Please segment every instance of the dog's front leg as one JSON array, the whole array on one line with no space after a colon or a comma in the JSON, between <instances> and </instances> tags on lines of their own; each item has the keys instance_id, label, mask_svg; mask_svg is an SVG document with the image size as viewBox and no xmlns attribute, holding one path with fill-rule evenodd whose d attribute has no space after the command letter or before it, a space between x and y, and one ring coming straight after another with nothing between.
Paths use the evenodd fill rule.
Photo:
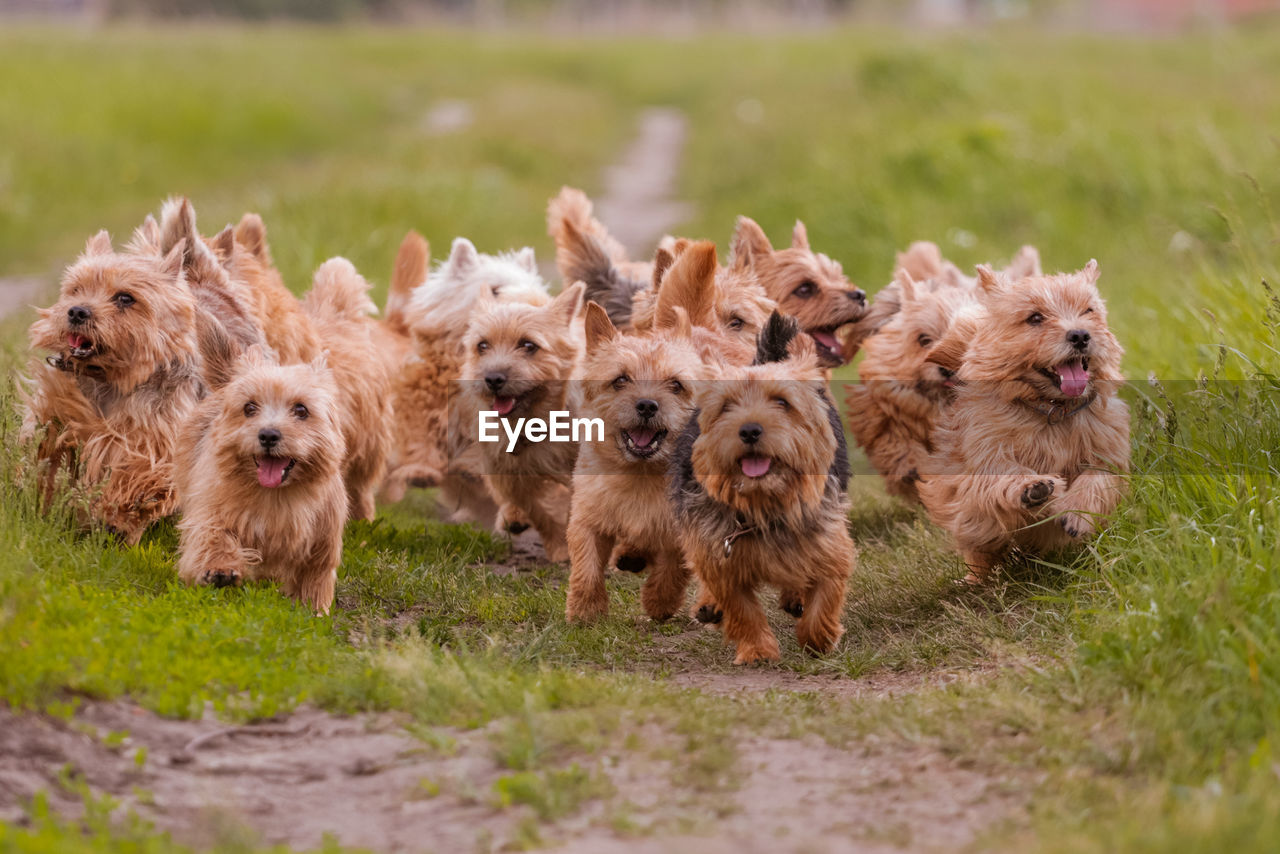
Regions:
<instances>
[{"instance_id":1,"label":"dog's front leg","mask_svg":"<svg viewBox=\"0 0 1280 854\"><path fill-rule=\"evenodd\" d=\"M721 626L724 637L736 645L735 665L780 659L779 644L769 626L765 612L752 588L747 587L714 585L710 591L723 612Z\"/></svg>"},{"instance_id":2,"label":"dog's front leg","mask_svg":"<svg viewBox=\"0 0 1280 854\"><path fill-rule=\"evenodd\" d=\"M605 563L613 547L613 537L601 532L595 531L579 519L571 518L567 533L567 542L571 566L566 608L566 618L571 621L580 621L604 616L608 609L608 595L605 582Z\"/></svg>"},{"instance_id":3,"label":"dog's front leg","mask_svg":"<svg viewBox=\"0 0 1280 854\"><path fill-rule=\"evenodd\" d=\"M688 583L691 574L679 550L666 550L657 554L641 591L642 604L647 615L655 620L666 620L675 614L683 604Z\"/></svg>"},{"instance_id":4,"label":"dog's front leg","mask_svg":"<svg viewBox=\"0 0 1280 854\"><path fill-rule=\"evenodd\" d=\"M189 585L205 585L217 587L238 586L243 582L248 566L245 551L236 537L214 519L201 519L195 514L189 514L180 527L178 574L180 580Z\"/></svg>"},{"instance_id":5,"label":"dog's front leg","mask_svg":"<svg viewBox=\"0 0 1280 854\"><path fill-rule=\"evenodd\" d=\"M1081 474L1060 497L1056 498L1050 508L1053 512L1061 514L1057 520L1065 533L1073 539L1086 539L1095 533L1117 507L1124 493L1125 483L1122 477L1110 471L1090 470Z\"/></svg>"}]
</instances>

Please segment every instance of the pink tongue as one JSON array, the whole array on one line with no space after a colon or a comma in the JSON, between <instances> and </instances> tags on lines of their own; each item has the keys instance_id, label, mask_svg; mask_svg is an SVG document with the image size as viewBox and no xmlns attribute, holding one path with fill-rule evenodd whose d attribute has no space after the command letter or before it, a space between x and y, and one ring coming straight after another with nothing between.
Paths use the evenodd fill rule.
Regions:
<instances>
[{"instance_id":1,"label":"pink tongue","mask_svg":"<svg viewBox=\"0 0 1280 854\"><path fill-rule=\"evenodd\" d=\"M633 444L641 448L648 447L652 442L656 434L655 430L636 430L627 432Z\"/></svg>"},{"instance_id":2,"label":"pink tongue","mask_svg":"<svg viewBox=\"0 0 1280 854\"><path fill-rule=\"evenodd\" d=\"M511 397L494 397L494 406L499 415L505 415L511 412L515 404L515 398Z\"/></svg>"},{"instance_id":3,"label":"pink tongue","mask_svg":"<svg viewBox=\"0 0 1280 854\"><path fill-rule=\"evenodd\" d=\"M823 331L810 332L811 337L838 356L843 357L841 346L835 337L831 332Z\"/></svg>"},{"instance_id":4,"label":"pink tongue","mask_svg":"<svg viewBox=\"0 0 1280 854\"><path fill-rule=\"evenodd\" d=\"M79 349L88 343L88 339L81 335L73 333L69 333L67 337L69 346L75 349Z\"/></svg>"},{"instance_id":5,"label":"pink tongue","mask_svg":"<svg viewBox=\"0 0 1280 854\"><path fill-rule=\"evenodd\" d=\"M743 473L747 476L753 478L764 476L769 470L771 465L771 458L760 456L749 456L741 459L740 463Z\"/></svg>"},{"instance_id":6,"label":"pink tongue","mask_svg":"<svg viewBox=\"0 0 1280 854\"><path fill-rule=\"evenodd\" d=\"M279 488L283 482L285 469L291 460L287 458L277 457L262 457L257 459L257 477L261 486L267 488Z\"/></svg>"},{"instance_id":7,"label":"pink tongue","mask_svg":"<svg viewBox=\"0 0 1280 854\"><path fill-rule=\"evenodd\" d=\"M1055 368L1061 379L1060 387L1063 394L1069 397L1078 397L1085 393L1089 379L1089 375L1080 362L1073 361L1061 364Z\"/></svg>"}]
</instances>

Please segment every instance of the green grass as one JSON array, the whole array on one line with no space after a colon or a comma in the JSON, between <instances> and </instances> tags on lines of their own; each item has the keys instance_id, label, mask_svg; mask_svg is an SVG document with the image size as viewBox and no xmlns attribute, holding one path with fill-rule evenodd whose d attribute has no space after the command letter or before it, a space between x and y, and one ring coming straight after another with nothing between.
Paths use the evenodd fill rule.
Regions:
<instances>
[{"instance_id":1,"label":"green grass","mask_svg":"<svg viewBox=\"0 0 1280 854\"><path fill-rule=\"evenodd\" d=\"M278 263L298 291L324 257L343 253L382 286L404 229L421 228L440 254L457 233L491 250L528 243L549 259L542 207L563 182L594 191L644 105L679 106L692 124L680 185L696 212L683 231L724 241L738 212L756 217L777 241L803 216L812 240L872 292L887 278L895 249L932 237L960 264L1002 259L1026 241L1039 245L1049 268L1076 268L1095 256L1133 387L1136 477L1114 526L1079 556L1030 564L984 595L954 590L961 565L924 517L889 500L871 476L854 479L851 527L861 550L839 651L819 660L799 653L786 618L770 609L784 657L772 670L845 679L899 671L924 683L941 670L994 669L977 680L882 701L780 692L733 700L670 687L662 677L690 672L710 681L734 670L718 634L642 618L635 577L611 578L612 615L590 628L563 622L563 567L498 576L482 564L502 559L507 545L483 532L436 522L424 493L348 529L336 616L318 621L265 586L238 591L187 590L173 581L174 531L165 526L131 550L73 530L68 513L37 514L6 413L0 564L0 700L69 715L82 697L128 697L165 714L262 718L307 702L338 711L405 709L426 742L448 750L454 730L482 728L505 775L481 799L532 813L522 841L555 841L555 821L603 798L618 829L636 826L598 769L603 757L631 752L673 758L671 815L715 821L676 803L689 791L714 806L740 763L730 736L746 728L848 744L866 736L927 743L1012 780L1040 780L1026 824L992 830L981 846L1014 850L1266 850L1280 828L1275 752L1280 744L1280 556L1277 545L1280 423L1279 305L1263 282L1278 283L1280 151L1265 117L1280 114L1280 44L1273 29L1149 40L1091 38L999 30L963 38L855 31L807 36L585 41L524 36L277 28L121 29L86 34L15 28L0 32L0 274L57 270L99 226L121 237L167 193L190 193L208 230L253 208L265 215ZM28 830L0 827L0 850L74 850L80 828L43 817ZM421 116L441 97L471 100L477 123L456 136L425 136ZM91 825L90 839L123 850L161 850L150 830ZM0 325L5 374L22 364L22 319ZM651 745L627 737L644 726L664 734Z\"/></svg>"}]
</instances>

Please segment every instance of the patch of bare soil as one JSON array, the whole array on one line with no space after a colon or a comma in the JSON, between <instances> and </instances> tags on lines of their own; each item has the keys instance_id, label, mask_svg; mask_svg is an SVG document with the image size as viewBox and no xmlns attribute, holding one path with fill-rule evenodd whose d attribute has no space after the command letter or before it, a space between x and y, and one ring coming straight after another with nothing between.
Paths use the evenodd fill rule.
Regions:
<instances>
[{"instance_id":1,"label":"patch of bare soil","mask_svg":"<svg viewBox=\"0 0 1280 854\"><path fill-rule=\"evenodd\" d=\"M886 699L960 683L980 682L991 678L1002 669L998 665L918 671L876 671L854 678L842 674L824 675L801 674L777 668L736 668L731 671L692 670L674 673L669 681L678 687L695 688L705 693L724 696L744 694L760 694L771 691L820 693L833 698L869 699Z\"/></svg>"},{"instance_id":2,"label":"patch of bare soil","mask_svg":"<svg viewBox=\"0 0 1280 854\"><path fill-rule=\"evenodd\" d=\"M10 315L29 310L38 300L48 283L39 277L0 277L0 319L4 319Z\"/></svg>"},{"instance_id":3,"label":"patch of bare soil","mask_svg":"<svg viewBox=\"0 0 1280 854\"><path fill-rule=\"evenodd\" d=\"M213 721L170 721L123 703L89 703L73 722L0 709L0 821L23 822L23 803L43 789L56 811L76 817L82 801L59 781L68 774L99 795L108 794L178 840L199 846L243 836L247 827L262 841L310 849L331 833L341 844L383 851L466 851L514 844L517 825L531 814L522 807L503 809L493 806L492 783L503 772L493 760L483 732L457 733L457 747L443 755L408 735L392 715L340 717L305 709L273 723L228 727ZM922 747L833 748L820 741L748 737L739 742L741 784L733 791L716 795L713 810L692 805L671 785L681 777L678 766L637 749L600 762L618 792L608 805L597 801L542 835L568 852L624 852L885 851L963 846L987 827L1019 813L1025 801L1023 790ZM619 835L611 818L623 801L638 835ZM694 822L671 822L672 809ZM129 733L112 747L108 734Z\"/></svg>"}]
</instances>

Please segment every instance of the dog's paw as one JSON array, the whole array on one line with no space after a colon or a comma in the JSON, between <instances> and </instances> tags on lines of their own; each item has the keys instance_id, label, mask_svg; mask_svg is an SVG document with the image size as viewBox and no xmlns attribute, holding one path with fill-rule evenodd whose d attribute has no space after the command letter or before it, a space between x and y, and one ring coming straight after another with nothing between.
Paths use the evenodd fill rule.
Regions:
<instances>
[{"instance_id":1,"label":"dog's paw","mask_svg":"<svg viewBox=\"0 0 1280 854\"><path fill-rule=\"evenodd\" d=\"M1041 479L1029 483L1024 486L1021 493L1021 502L1023 506L1029 508L1038 507L1046 503L1053 496L1055 489L1055 479Z\"/></svg>"},{"instance_id":2,"label":"dog's paw","mask_svg":"<svg viewBox=\"0 0 1280 854\"><path fill-rule=\"evenodd\" d=\"M1081 539L1090 537L1096 530L1096 526L1090 517L1076 512L1065 512L1059 518L1059 523L1065 533L1073 539Z\"/></svg>"},{"instance_id":3,"label":"dog's paw","mask_svg":"<svg viewBox=\"0 0 1280 854\"><path fill-rule=\"evenodd\" d=\"M495 522L495 528L500 532L504 532L513 535L517 535L531 528L531 523L519 509L510 504L504 504L499 507Z\"/></svg>"},{"instance_id":4,"label":"dog's paw","mask_svg":"<svg viewBox=\"0 0 1280 854\"><path fill-rule=\"evenodd\" d=\"M198 584L218 588L239 586L243 580L240 571L233 569L215 569L206 571L200 575Z\"/></svg>"},{"instance_id":5,"label":"dog's paw","mask_svg":"<svg viewBox=\"0 0 1280 854\"><path fill-rule=\"evenodd\" d=\"M797 619L802 618L804 611L804 606L803 601L797 593L785 593L780 596L779 605L782 611Z\"/></svg>"},{"instance_id":6,"label":"dog's paw","mask_svg":"<svg viewBox=\"0 0 1280 854\"><path fill-rule=\"evenodd\" d=\"M922 481L916 468L912 467L901 479L903 484L909 485Z\"/></svg>"},{"instance_id":7,"label":"dog's paw","mask_svg":"<svg viewBox=\"0 0 1280 854\"><path fill-rule=\"evenodd\" d=\"M647 559L642 555L626 554L618 557L615 563L616 568L620 571L632 573L638 573L644 571L647 565Z\"/></svg>"},{"instance_id":8,"label":"dog's paw","mask_svg":"<svg viewBox=\"0 0 1280 854\"><path fill-rule=\"evenodd\" d=\"M780 659L780 649L776 638L770 636L754 642L739 642L734 662L735 665L753 664L768 661L776 661Z\"/></svg>"},{"instance_id":9,"label":"dog's paw","mask_svg":"<svg viewBox=\"0 0 1280 854\"><path fill-rule=\"evenodd\" d=\"M718 606L713 603L706 603L699 606L695 611L694 616L697 621L703 624L719 624L723 618L723 612Z\"/></svg>"}]
</instances>

